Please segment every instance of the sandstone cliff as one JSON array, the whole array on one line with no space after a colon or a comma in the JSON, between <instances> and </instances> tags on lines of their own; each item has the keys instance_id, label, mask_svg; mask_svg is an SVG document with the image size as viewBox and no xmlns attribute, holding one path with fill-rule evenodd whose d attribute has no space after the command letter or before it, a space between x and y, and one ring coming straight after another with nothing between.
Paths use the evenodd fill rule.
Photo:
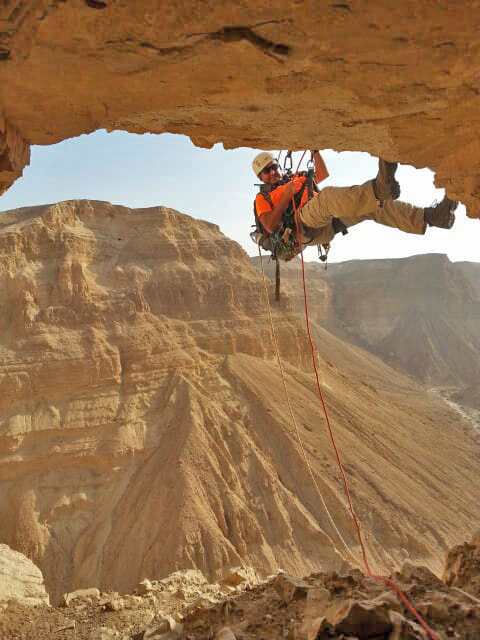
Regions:
<instances>
[{"instance_id":1,"label":"sandstone cliff","mask_svg":"<svg viewBox=\"0 0 480 640\"><path fill-rule=\"evenodd\" d=\"M159 578L179 568L197 567L214 578L228 566L248 563L264 575L280 566L294 573L340 566L346 554L317 497L290 424L280 377L275 363L259 273L238 245L224 237L215 226L164 208L133 210L100 202L78 201L20 209L0 216L0 356L0 509L9 516L0 522L0 541L28 555L42 570L53 598L72 589L94 586L127 592L143 577ZM324 331L320 362L322 380L373 566L395 565L409 556L440 572L445 549L469 534L480 515L475 470L478 447L464 423L441 402L418 391L409 379ZM358 551L335 462L320 415L303 330L288 310L276 309L274 319L298 422L322 492L345 541Z\"/></svg>"},{"instance_id":2,"label":"sandstone cliff","mask_svg":"<svg viewBox=\"0 0 480 640\"><path fill-rule=\"evenodd\" d=\"M451 263L445 255L431 254L392 260L374 260L352 261L329 265L327 272L320 263L307 263L306 276L310 293L312 319L338 336L362 347L377 355L388 364L409 374L426 385L444 387L458 401L480 410L480 265L475 263ZM303 293L299 260L282 266L283 288L293 302L298 313L303 316ZM273 277L273 267L267 263L268 276ZM258 267L258 258L252 260Z\"/></svg>"},{"instance_id":3,"label":"sandstone cliff","mask_svg":"<svg viewBox=\"0 0 480 640\"><path fill-rule=\"evenodd\" d=\"M259 148L333 148L337 150L361 150L418 167L428 166L436 172L436 185L446 187L449 195L466 203L469 216L479 217L479 162L480 97L479 84L478 1L449 2L404 0L400 3L366 0L326 3L303 0L293 3L253 0L228 4L211 0L174 3L157 0L68 0L11 0L0 7L0 193L18 177L29 158L29 144L49 144L101 128L154 133L168 132L188 134L197 145L208 146L221 140L227 147L244 146Z\"/></svg>"}]
</instances>

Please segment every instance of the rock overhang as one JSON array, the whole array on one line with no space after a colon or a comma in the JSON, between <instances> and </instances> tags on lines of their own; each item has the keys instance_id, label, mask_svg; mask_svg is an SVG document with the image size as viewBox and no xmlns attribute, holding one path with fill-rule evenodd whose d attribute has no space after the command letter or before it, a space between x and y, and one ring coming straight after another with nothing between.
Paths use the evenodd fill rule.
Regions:
<instances>
[{"instance_id":1,"label":"rock overhang","mask_svg":"<svg viewBox=\"0 0 480 640\"><path fill-rule=\"evenodd\" d=\"M474 16L479 7L477 0L456 4L434 1L397 3L356 1L320 4L305 0L293 3L247 1L229 6L210 0L201 3L191 0L175 5L157 0L138 0L134 4L118 0L13 0L0 8L0 193L8 188L28 164L30 144L49 144L101 128L142 133L184 133L197 145L207 147L222 141L225 147L294 148L310 147L361 150L419 167L428 166L436 172L436 184L466 204L470 217L480 217L479 142L480 108L480 44Z\"/></svg>"}]
</instances>

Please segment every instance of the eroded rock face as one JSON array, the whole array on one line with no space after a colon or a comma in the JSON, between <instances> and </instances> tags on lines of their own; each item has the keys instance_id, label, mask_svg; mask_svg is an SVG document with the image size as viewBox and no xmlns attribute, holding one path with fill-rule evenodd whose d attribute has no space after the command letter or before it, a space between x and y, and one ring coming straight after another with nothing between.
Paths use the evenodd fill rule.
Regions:
<instances>
[{"instance_id":1,"label":"eroded rock face","mask_svg":"<svg viewBox=\"0 0 480 640\"><path fill-rule=\"evenodd\" d=\"M77 201L16 210L0 216L0 338L0 512L9 516L0 520L0 540L31 557L42 570L54 601L64 593L91 587L129 592L144 578L157 579L179 569L197 568L214 580L229 567L252 565L262 577L280 568L298 574L343 567L359 558L355 535L313 382L305 334L292 312L273 306L273 319L297 422L315 476L342 538L353 553L352 559L333 527L314 488L288 412L282 380L275 360L261 277L243 250L211 225L162 207L134 210L99 202ZM319 348L321 379L373 567L398 565L409 556L440 572L445 548L470 532L471 522L479 517L476 443L459 419L443 403L422 393L410 380L324 331Z\"/></svg>"},{"instance_id":2,"label":"eroded rock face","mask_svg":"<svg viewBox=\"0 0 480 640\"><path fill-rule=\"evenodd\" d=\"M470 416L472 426L478 430L480 425L480 265L476 263L451 263L445 255L431 254L398 259L351 261L330 265L326 272L320 263L305 263L310 318L314 331L320 332L318 342L322 340L321 331L326 328L344 341L355 344L379 357L390 366L407 373L423 384L427 385L463 414ZM293 307L304 322L303 289L301 285L301 266L299 258L282 266L282 289L289 297ZM264 268L270 279L275 277L273 265L264 260ZM252 258L252 262L259 268L259 258Z\"/></svg>"},{"instance_id":3,"label":"eroded rock face","mask_svg":"<svg viewBox=\"0 0 480 640\"><path fill-rule=\"evenodd\" d=\"M196 144L207 147L220 140L228 147L243 146L262 148L333 148L339 150L362 150L420 167L428 166L437 172L436 185L446 187L449 195L465 202L469 216L480 217L479 146L476 134L480 127L480 96L477 85L480 66L476 15L479 9L476 0L459 3L405 2L392 5L358 1L326 4L303 1L294 3L249 1L229 6L212 0L200 3L193 0L174 5L156 0L119 1L11 0L0 8L0 113L7 125L0 126L0 190L4 190L19 175L28 158L26 143L49 144L100 128L159 133L167 131L188 134ZM16 144L7 141L5 131L15 130Z\"/></svg>"},{"instance_id":4,"label":"eroded rock face","mask_svg":"<svg viewBox=\"0 0 480 640\"><path fill-rule=\"evenodd\" d=\"M4 119L0 112L0 193L3 193L18 176L22 174L24 166L29 163L30 155L30 147L15 127Z\"/></svg>"},{"instance_id":5,"label":"eroded rock face","mask_svg":"<svg viewBox=\"0 0 480 640\"><path fill-rule=\"evenodd\" d=\"M13 550L5 544L0 544L0 602L4 602L13 601L21 604L30 605L42 605L49 604L49 597L45 589L42 572L34 563L22 554Z\"/></svg>"},{"instance_id":6,"label":"eroded rock face","mask_svg":"<svg viewBox=\"0 0 480 640\"><path fill-rule=\"evenodd\" d=\"M473 537L471 541L457 546L450 550L447 556L443 579L447 585L461 588L474 596L478 599L480 596L480 530Z\"/></svg>"},{"instance_id":7,"label":"eroded rock face","mask_svg":"<svg viewBox=\"0 0 480 640\"><path fill-rule=\"evenodd\" d=\"M214 225L198 222L165 208L133 211L105 203L71 202L2 214L0 234L0 294L5 312L0 319L1 455L1 510L10 514L2 523L0 538L39 561L55 594L100 583L101 563L115 565L121 585L139 580L117 564L116 544L127 545L136 565L148 546L157 545L162 554L171 544L178 550L169 557L173 568L207 565L222 567L229 554L234 565L242 561L236 550L213 550L218 522L211 531L207 521L218 516L224 531L238 531L238 547L246 552L244 534L253 540L261 531L252 519L245 532L237 528L236 515L226 516L219 502L210 513L200 506L210 490L191 475L191 461L207 456L198 471L212 466L227 433L239 432L237 465L247 458L249 446L242 434L252 421L221 372L229 353L273 356L270 330L261 299L261 284L255 269L244 271L249 259L239 246L225 238ZM284 357L298 366L304 358L300 348L304 341L294 323L279 318L278 335ZM236 474L220 460L230 507L236 514ZM194 442L207 423L213 430L201 446ZM113 534L117 541L105 547L103 560L91 549L103 547ZM121 521L125 513L130 523L122 534L113 521ZM78 552L78 568L67 569ZM152 522L143 519L144 508L151 512ZM188 520L188 542L181 535ZM259 317L252 332L252 317ZM117 503L117 516L110 510Z\"/></svg>"}]
</instances>

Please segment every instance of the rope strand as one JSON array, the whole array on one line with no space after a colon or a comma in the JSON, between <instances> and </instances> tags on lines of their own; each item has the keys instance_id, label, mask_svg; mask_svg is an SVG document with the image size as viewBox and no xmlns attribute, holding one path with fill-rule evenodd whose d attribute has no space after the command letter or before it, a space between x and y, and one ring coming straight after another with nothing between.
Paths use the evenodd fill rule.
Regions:
<instances>
[{"instance_id":1,"label":"rope strand","mask_svg":"<svg viewBox=\"0 0 480 640\"><path fill-rule=\"evenodd\" d=\"M401 590L399 586L389 577L373 574L369 565L361 532L360 524L354 511L347 479L336 443L319 379L315 355L315 348L310 329L303 251L300 235L300 229L297 209L294 197L292 197L292 201L297 234L297 241L301 258L306 326L311 352L313 366L317 384L317 388L330 438L341 474L349 510L353 520L361 550L364 563L368 576L375 580L383 582L394 590L403 604L407 607L430 637L431 640L438 640L438 636L430 627ZM296 173L305 154L305 151L297 167Z\"/></svg>"},{"instance_id":2,"label":"rope strand","mask_svg":"<svg viewBox=\"0 0 480 640\"><path fill-rule=\"evenodd\" d=\"M264 294L267 306L270 323L271 332L275 350L276 356L280 371L287 402L288 409L292 420L303 457L314 485L329 519L331 524L345 548L352 558L357 566L359 564L357 559L353 554L350 548L343 538L332 517L321 492L310 465L300 434L295 416L293 410L286 382L284 370L280 355L276 333L274 327L264 269L263 264L263 260L260 245L258 246L259 252L260 262L264 288ZM344 560L343 555L336 549L335 549Z\"/></svg>"}]
</instances>

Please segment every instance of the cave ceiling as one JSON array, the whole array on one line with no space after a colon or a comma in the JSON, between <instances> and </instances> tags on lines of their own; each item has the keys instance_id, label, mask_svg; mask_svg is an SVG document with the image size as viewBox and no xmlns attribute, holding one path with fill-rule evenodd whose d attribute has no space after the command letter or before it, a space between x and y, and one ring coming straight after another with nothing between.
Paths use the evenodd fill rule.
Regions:
<instances>
[{"instance_id":1,"label":"cave ceiling","mask_svg":"<svg viewBox=\"0 0 480 640\"><path fill-rule=\"evenodd\" d=\"M242 0L232 4L209 0L186 0L177 3L157 0L4 0L0 6L0 193L6 190L21 174L29 159L30 144L47 145L99 129L160 133L167 132L187 134L196 145L208 147L220 141L228 148L243 146L259 148L333 148L337 150L358 150L436 171L436 185L447 189L449 196L466 203L468 216L480 217L480 1L457 2L434 0L320 2L316 1Z\"/></svg>"}]
</instances>

